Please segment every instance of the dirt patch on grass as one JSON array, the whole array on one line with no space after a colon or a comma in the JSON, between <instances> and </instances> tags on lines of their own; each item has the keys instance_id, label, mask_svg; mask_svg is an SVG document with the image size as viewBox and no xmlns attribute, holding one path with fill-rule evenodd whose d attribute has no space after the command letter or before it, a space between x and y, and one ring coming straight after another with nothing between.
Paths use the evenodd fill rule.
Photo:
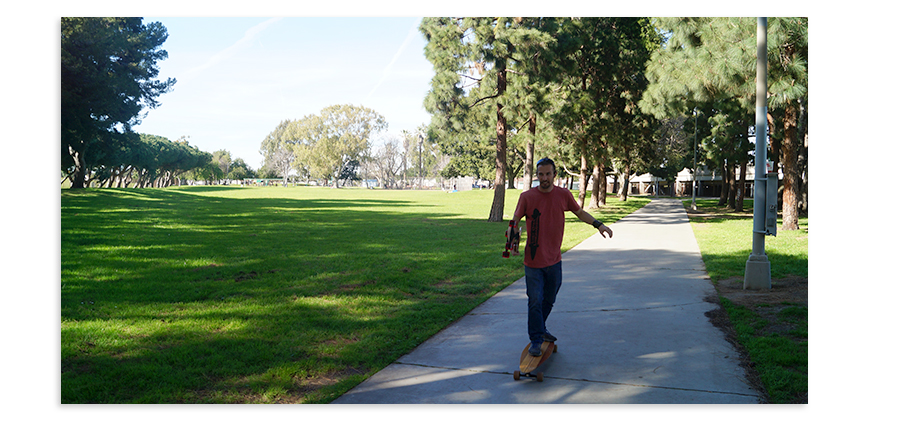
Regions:
<instances>
[{"instance_id":1,"label":"dirt patch on grass","mask_svg":"<svg viewBox=\"0 0 900 431\"><path fill-rule=\"evenodd\" d=\"M323 375L317 376L295 377L294 381L295 385L288 393L278 399L275 403L284 404L297 404L305 402L312 393L324 387L334 385L349 377L369 373L365 368L359 369L351 367L347 367L339 371L327 373Z\"/></svg>"},{"instance_id":2,"label":"dirt patch on grass","mask_svg":"<svg viewBox=\"0 0 900 431\"><path fill-rule=\"evenodd\" d=\"M720 297L727 299L734 304L745 307L766 321L765 327L760 328L757 333L764 335L780 335L798 341L806 341L806 315L808 307L808 281L806 277L790 276L785 278L772 280L772 288L765 290L743 290L743 278L735 277L720 281L715 286L719 296L712 295L705 300L720 306L705 314L712 324L722 330L728 340L741 354L740 363L745 370L748 383L761 394L767 393L756 369L756 364L750 360L746 350L737 340L737 335L726 311L721 305ZM793 403L808 404L808 393L798 394Z\"/></svg>"},{"instance_id":3,"label":"dirt patch on grass","mask_svg":"<svg viewBox=\"0 0 900 431\"><path fill-rule=\"evenodd\" d=\"M758 290L743 289L743 277L734 277L722 280L715 286L720 295L728 299L733 303L747 307L751 307L759 305L775 305L784 303L801 304L808 307L808 281L806 277L790 276L785 278L772 280L772 289Z\"/></svg>"},{"instance_id":4,"label":"dirt patch on grass","mask_svg":"<svg viewBox=\"0 0 900 431\"><path fill-rule=\"evenodd\" d=\"M341 370L333 371L319 375L311 375L306 372L302 372L294 376L290 385L282 390L272 394L264 393L258 380L258 376L249 376L241 378L234 382L227 382L223 380L211 379L207 389L198 390L178 402L185 403L249 404L263 403L286 404L300 404L311 400L309 396L313 395L313 402L317 402L315 392L325 387L337 384L349 377L363 375L369 372L364 368L347 367Z\"/></svg>"}]
</instances>

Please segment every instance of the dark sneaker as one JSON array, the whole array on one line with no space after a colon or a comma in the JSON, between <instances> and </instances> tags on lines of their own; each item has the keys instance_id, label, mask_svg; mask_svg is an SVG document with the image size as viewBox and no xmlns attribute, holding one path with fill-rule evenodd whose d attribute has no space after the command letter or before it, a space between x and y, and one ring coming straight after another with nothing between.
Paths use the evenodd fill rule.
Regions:
<instances>
[{"instance_id":1,"label":"dark sneaker","mask_svg":"<svg viewBox=\"0 0 900 431\"><path fill-rule=\"evenodd\" d=\"M542 352L541 351L541 347L542 343L534 343L534 341L528 351L528 353L532 356L541 356Z\"/></svg>"},{"instance_id":2,"label":"dark sneaker","mask_svg":"<svg viewBox=\"0 0 900 431\"><path fill-rule=\"evenodd\" d=\"M557 341L557 337L554 336L548 332L544 331L546 332L543 335L543 340L546 341L554 342Z\"/></svg>"}]
</instances>

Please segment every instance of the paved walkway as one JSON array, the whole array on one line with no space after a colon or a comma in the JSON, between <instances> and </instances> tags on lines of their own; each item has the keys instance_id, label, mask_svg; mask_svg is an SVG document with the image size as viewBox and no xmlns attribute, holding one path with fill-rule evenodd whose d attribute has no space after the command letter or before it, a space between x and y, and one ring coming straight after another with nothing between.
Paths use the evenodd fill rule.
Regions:
<instances>
[{"instance_id":1,"label":"paved walkway","mask_svg":"<svg viewBox=\"0 0 900 431\"><path fill-rule=\"evenodd\" d=\"M684 208L679 200L658 199L613 225L614 239L605 239L596 234L563 255L563 283L556 304L546 326L558 339L558 350L543 366L544 382L512 379L522 348L527 344L525 279L520 279L415 349L336 400L335 403L504 403L758 403L758 394L746 383L737 352L703 314L715 307L703 299L715 291L707 275Z\"/></svg>"}]
</instances>

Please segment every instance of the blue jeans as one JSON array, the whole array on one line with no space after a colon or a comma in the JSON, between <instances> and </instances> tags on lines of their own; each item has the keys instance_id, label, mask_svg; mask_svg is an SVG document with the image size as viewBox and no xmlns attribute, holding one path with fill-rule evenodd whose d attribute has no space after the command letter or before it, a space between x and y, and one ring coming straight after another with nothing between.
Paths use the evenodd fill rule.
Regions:
<instances>
[{"instance_id":1,"label":"blue jeans","mask_svg":"<svg viewBox=\"0 0 900 431\"><path fill-rule=\"evenodd\" d=\"M532 343L541 342L546 331L545 322L554 305L562 280L561 261L548 267L542 268L535 268L525 267L526 291L528 298L528 334Z\"/></svg>"}]
</instances>

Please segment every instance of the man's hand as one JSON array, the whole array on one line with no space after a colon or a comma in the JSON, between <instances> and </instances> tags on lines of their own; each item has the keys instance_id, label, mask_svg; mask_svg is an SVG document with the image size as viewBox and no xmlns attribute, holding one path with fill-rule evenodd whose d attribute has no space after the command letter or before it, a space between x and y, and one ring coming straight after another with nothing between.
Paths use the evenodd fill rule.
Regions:
<instances>
[{"instance_id":1,"label":"man's hand","mask_svg":"<svg viewBox=\"0 0 900 431\"><path fill-rule=\"evenodd\" d=\"M607 232L608 234L608 238L612 238L613 234L613 232L609 227L605 225L602 225L597 228L601 235L605 237L607 237Z\"/></svg>"}]
</instances>

